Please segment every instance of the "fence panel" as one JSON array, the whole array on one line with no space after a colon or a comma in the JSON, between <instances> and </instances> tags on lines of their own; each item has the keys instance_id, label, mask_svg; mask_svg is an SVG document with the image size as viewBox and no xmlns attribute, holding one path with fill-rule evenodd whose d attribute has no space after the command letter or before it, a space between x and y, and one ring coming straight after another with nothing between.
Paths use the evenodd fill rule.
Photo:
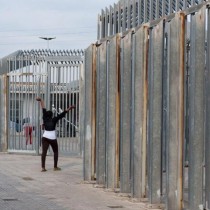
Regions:
<instances>
[{"instance_id":1,"label":"fence panel","mask_svg":"<svg viewBox=\"0 0 210 210\"><path fill-rule=\"evenodd\" d=\"M152 204L160 203L162 191L161 193L161 179L162 173L161 175L162 170L161 165L161 157L162 147L161 149L162 141L162 108L163 94L162 83L163 60L164 50L163 46L164 36L164 31L163 20L159 24L150 30L150 39L149 62L149 67L148 65L149 76L148 80L149 86L149 109L148 116L149 114L148 131L148 153L150 154L148 158L149 164L149 171L148 175L149 185L149 199Z\"/></svg>"},{"instance_id":2,"label":"fence panel","mask_svg":"<svg viewBox=\"0 0 210 210\"><path fill-rule=\"evenodd\" d=\"M84 165L83 170L83 174L84 180L89 181L95 178L95 123L96 119L95 110L96 112L95 106L95 102L96 94L95 96L96 86L95 87L96 80L95 76L96 77L95 73L96 67L96 62L95 58L96 54L96 49L95 45L91 45L86 49L85 54L85 72L84 76L85 80L84 100L84 107L85 111L84 122L84 154L83 161Z\"/></svg>"},{"instance_id":3,"label":"fence panel","mask_svg":"<svg viewBox=\"0 0 210 210\"><path fill-rule=\"evenodd\" d=\"M132 103L131 96L131 61L131 56L132 50L131 52L132 40L132 34L130 31L126 36L122 38L121 44L122 48L121 61L121 74L120 83L121 93L120 91L121 99L121 110L120 115L121 113L120 132L120 183L121 187L120 189L122 193L130 193L131 191L131 185L130 181L131 171L130 165L131 157L131 101Z\"/></svg>"},{"instance_id":4,"label":"fence panel","mask_svg":"<svg viewBox=\"0 0 210 210\"><path fill-rule=\"evenodd\" d=\"M120 65L119 67L120 57L120 36L118 35L111 39L107 47L107 111L106 134L107 132L106 139L106 187L113 189L119 187L119 135L120 111L119 102L120 98L119 81L120 71L119 73Z\"/></svg>"},{"instance_id":5,"label":"fence panel","mask_svg":"<svg viewBox=\"0 0 210 210\"><path fill-rule=\"evenodd\" d=\"M189 79L190 83L189 108L189 163L189 208L193 210L198 209L198 206L202 205L203 201L203 176L204 168L203 170L204 137L204 88L205 66L205 31L206 7L203 7L198 13L192 14L191 19L190 42L190 75Z\"/></svg>"},{"instance_id":6,"label":"fence panel","mask_svg":"<svg viewBox=\"0 0 210 210\"><path fill-rule=\"evenodd\" d=\"M184 30L185 17L182 13L176 15L174 19L169 23L169 58L168 62L169 80L169 128L168 143L167 172L167 209L174 209L181 210L183 206L182 205L182 200L183 196L182 194L182 190L183 178L182 180L183 168L182 163L183 157L182 150L183 152L184 132L184 126L183 122L184 114L184 91L183 87L184 83L184 45L185 41Z\"/></svg>"},{"instance_id":7,"label":"fence panel","mask_svg":"<svg viewBox=\"0 0 210 210\"><path fill-rule=\"evenodd\" d=\"M107 98L107 62L106 64L107 56L107 42L105 41L98 47L97 54L97 100L96 105L97 109L96 122L97 131L96 129L96 166L96 171L97 183L105 185L106 163L106 138L107 132L106 134L107 108L106 100Z\"/></svg>"},{"instance_id":8,"label":"fence panel","mask_svg":"<svg viewBox=\"0 0 210 210\"><path fill-rule=\"evenodd\" d=\"M9 68L11 71L8 75L9 84L8 91L9 97L8 95L9 108L8 113L9 117L8 128L8 152L25 152L34 153L38 154L41 143L41 135L40 118L39 120L40 112L40 108L36 102L35 98L38 95L45 99L45 90L46 86L45 82L46 76L45 68L41 68L42 65L46 65L42 62L37 65L31 62L30 57L21 57L9 60Z\"/></svg>"},{"instance_id":9,"label":"fence panel","mask_svg":"<svg viewBox=\"0 0 210 210\"><path fill-rule=\"evenodd\" d=\"M146 135L147 131L146 127L147 123L147 60L146 53L148 50L148 27L144 26L136 31L135 36L133 61L134 63L134 123L133 154L132 159L133 163L132 192L133 197L138 198L146 198L146 189L147 183L146 178L146 146L147 142Z\"/></svg>"},{"instance_id":10,"label":"fence panel","mask_svg":"<svg viewBox=\"0 0 210 210\"><path fill-rule=\"evenodd\" d=\"M78 137L79 127L79 84L81 64L54 64L50 62L48 64L47 91L46 95L48 96L48 105L46 102L46 106L48 106L48 109L52 109L54 114L56 115L60 113L68 107L74 104L76 108L67 113L63 119L58 122L57 127L57 136L60 152L60 153L65 154L72 153L78 154L79 150L79 141Z\"/></svg>"}]
</instances>

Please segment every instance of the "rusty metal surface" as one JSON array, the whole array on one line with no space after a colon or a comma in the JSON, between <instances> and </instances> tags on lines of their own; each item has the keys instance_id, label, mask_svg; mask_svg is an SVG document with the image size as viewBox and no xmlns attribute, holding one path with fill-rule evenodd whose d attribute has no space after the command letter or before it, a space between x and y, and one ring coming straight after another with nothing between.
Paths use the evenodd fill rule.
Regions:
<instances>
[{"instance_id":1,"label":"rusty metal surface","mask_svg":"<svg viewBox=\"0 0 210 210\"><path fill-rule=\"evenodd\" d=\"M148 51L148 26L142 26L135 34L134 53L133 57L134 61L134 109L135 114L134 117L134 127L133 152L133 166L132 171L133 169L132 192L132 196L136 198L146 198L146 187L147 183L146 178L147 178L146 165L146 137L147 129L146 131L147 109L147 57L145 53Z\"/></svg>"},{"instance_id":2,"label":"rusty metal surface","mask_svg":"<svg viewBox=\"0 0 210 210\"><path fill-rule=\"evenodd\" d=\"M168 146L167 171L167 208L181 210L183 206L182 200L183 198L182 192L183 176L183 159L182 161L183 156L184 128L184 68L184 49L185 38L184 29L185 18L184 14L181 13L176 15L174 19L170 22L169 45L170 45L168 66L169 76L169 132Z\"/></svg>"}]
</instances>

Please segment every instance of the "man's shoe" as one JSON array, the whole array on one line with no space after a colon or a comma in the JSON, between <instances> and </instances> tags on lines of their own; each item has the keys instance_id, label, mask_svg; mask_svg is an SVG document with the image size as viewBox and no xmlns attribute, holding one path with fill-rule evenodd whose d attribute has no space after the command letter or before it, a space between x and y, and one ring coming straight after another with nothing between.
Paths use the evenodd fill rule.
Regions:
<instances>
[{"instance_id":1,"label":"man's shoe","mask_svg":"<svg viewBox=\"0 0 210 210\"><path fill-rule=\"evenodd\" d=\"M44 168L42 168L41 172L45 172L48 171Z\"/></svg>"},{"instance_id":2,"label":"man's shoe","mask_svg":"<svg viewBox=\"0 0 210 210\"><path fill-rule=\"evenodd\" d=\"M56 167L54 167L54 171L60 171L61 169L62 168Z\"/></svg>"}]
</instances>

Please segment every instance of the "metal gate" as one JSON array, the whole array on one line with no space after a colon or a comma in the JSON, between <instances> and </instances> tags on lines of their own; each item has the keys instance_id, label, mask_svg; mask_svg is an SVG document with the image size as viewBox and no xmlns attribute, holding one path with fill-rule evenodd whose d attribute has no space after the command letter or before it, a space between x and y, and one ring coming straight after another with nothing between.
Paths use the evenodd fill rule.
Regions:
<instances>
[{"instance_id":1,"label":"metal gate","mask_svg":"<svg viewBox=\"0 0 210 210\"><path fill-rule=\"evenodd\" d=\"M8 65L9 69L8 78L8 120L8 151L10 152L39 153L41 146L41 137L43 132L42 127L42 111L35 99L38 96L42 97L45 103L46 108L53 111L53 115L57 115L71 105L75 105L76 108L66 114L65 118L59 121L56 128L57 132L57 137L61 154L78 154L80 150L79 137L78 139L79 125L79 84L80 72L83 60L83 51L66 51L62 52L40 51L21 51L13 57L9 58Z\"/></svg>"}]
</instances>

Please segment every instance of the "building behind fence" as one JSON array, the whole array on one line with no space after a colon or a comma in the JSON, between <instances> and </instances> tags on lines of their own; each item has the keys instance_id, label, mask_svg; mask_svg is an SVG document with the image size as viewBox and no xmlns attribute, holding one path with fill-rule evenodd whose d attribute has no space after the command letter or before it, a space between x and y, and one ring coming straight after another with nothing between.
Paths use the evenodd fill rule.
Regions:
<instances>
[{"instance_id":1,"label":"building behind fence","mask_svg":"<svg viewBox=\"0 0 210 210\"><path fill-rule=\"evenodd\" d=\"M82 88L83 99L81 103L83 112L81 116L80 137L84 144L84 180L93 181L110 189L119 189L121 193L128 194L140 201L148 200L146 207L151 208L164 208L168 210L176 210L187 209L194 210L210 208L210 155L209 151L210 145L210 65L210 14L208 2L195 1L191 4L201 3L188 9L133 28L121 34L119 30L110 37L106 37L113 34L102 33L101 40L96 44L90 45L85 52L85 65L84 84ZM150 1L128 1L137 4ZM185 2L185 8L189 7L189 1L178 1ZM151 13L145 20L150 20ZM169 7L174 11L173 4Z\"/></svg>"}]
</instances>

